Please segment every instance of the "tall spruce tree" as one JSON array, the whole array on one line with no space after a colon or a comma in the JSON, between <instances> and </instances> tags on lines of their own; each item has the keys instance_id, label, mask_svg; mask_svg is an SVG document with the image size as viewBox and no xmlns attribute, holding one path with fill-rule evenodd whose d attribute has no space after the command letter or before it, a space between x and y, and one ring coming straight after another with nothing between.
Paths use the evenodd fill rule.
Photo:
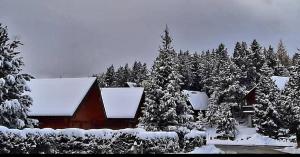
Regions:
<instances>
[{"instance_id":1,"label":"tall spruce tree","mask_svg":"<svg viewBox=\"0 0 300 157\"><path fill-rule=\"evenodd\" d=\"M123 66L120 66L117 70L115 74L114 81L115 81L115 85L118 87L124 87L126 85L127 79L125 75L125 70Z\"/></svg>"},{"instance_id":2,"label":"tall spruce tree","mask_svg":"<svg viewBox=\"0 0 300 157\"><path fill-rule=\"evenodd\" d=\"M189 53L189 51L183 52L182 53L181 49L178 55L179 63L178 70L180 75L182 75L183 79L182 77L183 82L181 86L183 88L181 89L186 89L191 90L192 88L194 77L194 75L192 71L192 64L191 57Z\"/></svg>"},{"instance_id":3,"label":"tall spruce tree","mask_svg":"<svg viewBox=\"0 0 300 157\"><path fill-rule=\"evenodd\" d=\"M284 128L290 129L290 133L296 133L297 131L297 127L299 127L300 123L300 74L300 58L298 58L298 63L296 63L295 68L292 72L289 80L283 92L280 102L281 108L280 112L284 123Z\"/></svg>"},{"instance_id":4,"label":"tall spruce tree","mask_svg":"<svg viewBox=\"0 0 300 157\"><path fill-rule=\"evenodd\" d=\"M287 67L290 65L290 61L289 56L286 50L282 40L280 40L278 44L277 52L276 54L279 60L279 63L284 66Z\"/></svg>"},{"instance_id":5,"label":"tall spruce tree","mask_svg":"<svg viewBox=\"0 0 300 157\"><path fill-rule=\"evenodd\" d=\"M277 110L279 94L279 90L275 84L272 80L271 77L273 73L272 69L265 63L261 69L261 78L259 83L257 87L256 88L256 103L254 106L255 113L254 116L254 122L257 126L258 130L256 131L262 134L269 136L273 138L278 138L279 130L281 125L280 116Z\"/></svg>"},{"instance_id":6,"label":"tall spruce tree","mask_svg":"<svg viewBox=\"0 0 300 157\"><path fill-rule=\"evenodd\" d=\"M247 54L247 64L248 62L247 69L247 79L249 79L249 83L248 88L249 89L253 88L255 84L259 83L260 76L261 70L262 67L265 61L265 57L262 51L262 49L259 43L255 40L254 39L250 47L249 54L248 56Z\"/></svg>"},{"instance_id":7,"label":"tall spruce tree","mask_svg":"<svg viewBox=\"0 0 300 157\"><path fill-rule=\"evenodd\" d=\"M140 117L138 126L146 129L147 130L177 130L180 126L188 127L193 119L191 107L187 105L187 98L183 94L180 87L182 77L178 71L178 60L177 55L175 51L171 45L172 40L169 34L168 27L166 27L164 34L162 37L162 44L159 50L159 55L156 59L153 66L151 76L146 88L146 99L145 103L142 117Z\"/></svg>"},{"instance_id":8,"label":"tall spruce tree","mask_svg":"<svg viewBox=\"0 0 300 157\"><path fill-rule=\"evenodd\" d=\"M117 86L116 77L115 70L113 65L111 65L108 69L107 67L107 72L105 74L105 85L106 83L105 87L115 87Z\"/></svg>"},{"instance_id":9,"label":"tall spruce tree","mask_svg":"<svg viewBox=\"0 0 300 157\"><path fill-rule=\"evenodd\" d=\"M23 92L27 91L31 91L25 83L33 77L29 75L21 73L24 63L21 56L19 57L20 52L16 50L21 44L21 42L16 40L10 42L7 31L7 28L2 26L0 22L0 124L9 128L18 128L18 129L26 127L34 127L38 121L30 118L28 118L28 114L29 108L32 104L32 98L28 95Z\"/></svg>"},{"instance_id":10,"label":"tall spruce tree","mask_svg":"<svg viewBox=\"0 0 300 157\"><path fill-rule=\"evenodd\" d=\"M267 48L269 49L264 49L264 53L266 57L266 61L268 66L273 70L274 70L274 75L276 75L276 73L275 68L278 63L276 55L272 46L271 45Z\"/></svg>"},{"instance_id":11,"label":"tall spruce tree","mask_svg":"<svg viewBox=\"0 0 300 157\"><path fill-rule=\"evenodd\" d=\"M296 66L299 62L300 57L300 53L298 52L297 52L293 55L292 62L293 66ZM300 51L300 50L299 49L299 51Z\"/></svg>"},{"instance_id":12,"label":"tall spruce tree","mask_svg":"<svg viewBox=\"0 0 300 157\"><path fill-rule=\"evenodd\" d=\"M240 79L236 72L238 71L234 63L230 60L226 50L223 44L220 44L218 48L215 52L215 58L216 62L211 74L210 79L211 83L210 86L206 86L209 88L209 92L211 96L209 100L207 119L211 126L216 125L217 127L217 132L222 134L223 137L227 137L234 138L237 132L237 130L235 126L237 123L234 118L232 113L232 109L237 106L240 98L242 97L243 93L242 87L238 84Z\"/></svg>"}]
</instances>

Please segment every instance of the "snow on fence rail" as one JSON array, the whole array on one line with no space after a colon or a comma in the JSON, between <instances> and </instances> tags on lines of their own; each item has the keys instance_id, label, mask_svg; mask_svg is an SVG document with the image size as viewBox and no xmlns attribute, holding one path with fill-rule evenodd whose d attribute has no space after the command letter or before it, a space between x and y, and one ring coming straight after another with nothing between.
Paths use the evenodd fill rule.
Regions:
<instances>
[{"instance_id":1,"label":"snow on fence rail","mask_svg":"<svg viewBox=\"0 0 300 157\"><path fill-rule=\"evenodd\" d=\"M179 147L179 138L176 132L148 132L143 129L138 128L132 129L122 129L118 130L104 129L94 129L86 130L77 128L57 129L46 128L42 129L34 128L27 128L22 130L14 129L9 129L3 126L0 126L0 153L46 153L50 154L54 153L65 153L70 154L74 153L105 154L118 153L116 154L129 153L172 153L185 150L190 150L196 146L194 146L195 142L188 143L196 139L197 146L203 145L205 138L202 136L197 136L194 131L189 133L194 134L194 138L189 140L184 144L185 148L183 149Z\"/></svg>"}]
</instances>

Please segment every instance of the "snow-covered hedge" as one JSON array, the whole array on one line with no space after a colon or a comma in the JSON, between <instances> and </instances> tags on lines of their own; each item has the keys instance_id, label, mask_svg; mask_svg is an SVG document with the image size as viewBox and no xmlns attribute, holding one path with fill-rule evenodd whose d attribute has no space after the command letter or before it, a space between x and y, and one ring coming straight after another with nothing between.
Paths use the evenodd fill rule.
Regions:
<instances>
[{"instance_id":1,"label":"snow-covered hedge","mask_svg":"<svg viewBox=\"0 0 300 157\"><path fill-rule=\"evenodd\" d=\"M203 131L193 130L192 129L189 133L185 134L184 139L184 150L185 152L189 152L193 150L194 150L195 147L199 147L203 145L206 145L206 133Z\"/></svg>"},{"instance_id":2,"label":"snow-covered hedge","mask_svg":"<svg viewBox=\"0 0 300 157\"><path fill-rule=\"evenodd\" d=\"M42 129L35 128L31 129L27 128L22 130L14 129L9 129L0 125L0 153L87 153L104 154L117 153L115 154L124 153L174 153L182 151L179 147L178 136L176 132L148 132L142 129L123 129L119 130L103 129L95 129L85 130L76 128L60 129L52 129L48 128ZM197 136L194 130L185 136L185 138L190 140L192 144L194 140L198 141L197 146L200 147L203 143L203 134ZM190 147L190 144L185 144L186 147Z\"/></svg>"}]
</instances>

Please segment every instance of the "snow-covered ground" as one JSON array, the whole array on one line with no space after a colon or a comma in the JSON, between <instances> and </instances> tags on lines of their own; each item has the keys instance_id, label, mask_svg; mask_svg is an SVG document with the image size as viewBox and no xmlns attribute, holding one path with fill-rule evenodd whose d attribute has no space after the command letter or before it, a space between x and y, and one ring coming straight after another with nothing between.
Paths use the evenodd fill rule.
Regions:
<instances>
[{"instance_id":1,"label":"snow-covered ground","mask_svg":"<svg viewBox=\"0 0 300 157\"><path fill-rule=\"evenodd\" d=\"M211 144L230 145L243 145L252 146L259 145L278 146L296 146L296 143L291 142L289 141L277 140L267 137L269 136L264 136L256 132L255 128L250 128L245 126L239 125L238 128L239 132L235 140L226 140L214 139L218 134L216 133L216 129L214 128L208 128L206 134L207 132L207 145Z\"/></svg>"},{"instance_id":2,"label":"snow-covered ground","mask_svg":"<svg viewBox=\"0 0 300 157\"><path fill-rule=\"evenodd\" d=\"M225 152L220 149L215 147L215 145L205 145L201 147L194 147L196 148L192 151L188 153L190 154L225 154L223 153Z\"/></svg>"},{"instance_id":3,"label":"snow-covered ground","mask_svg":"<svg viewBox=\"0 0 300 157\"><path fill-rule=\"evenodd\" d=\"M300 148L292 147L286 147L282 149L276 149L276 150L288 153L293 154L300 154Z\"/></svg>"}]
</instances>

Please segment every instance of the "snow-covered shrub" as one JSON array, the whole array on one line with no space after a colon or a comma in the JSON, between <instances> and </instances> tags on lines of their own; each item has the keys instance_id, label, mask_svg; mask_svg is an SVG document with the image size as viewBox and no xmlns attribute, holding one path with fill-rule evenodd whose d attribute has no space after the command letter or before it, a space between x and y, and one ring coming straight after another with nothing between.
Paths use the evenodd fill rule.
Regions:
<instances>
[{"instance_id":1,"label":"snow-covered shrub","mask_svg":"<svg viewBox=\"0 0 300 157\"><path fill-rule=\"evenodd\" d=\"M142 151L146 154L151 153L161 154L168 153L174 153L180 151L180 149L178 141L178 135L174 132L161 132L163 131L157 132L148 132L144 131L146 132L141 132L137 135L139 143L141 146Z\"/></svg>"},{"instance_id":2,"label":"snow-covered shrub","mask_svg":"<svg viewBox=\"0 0 300 157\"><path fill-rule=\"evenodd\" d=\"M202 145L206 145L206 135L204 131L192 130L184 136L184 141L183 146L184 144L183 148L185 152L189 152L193 150L196 147L201 147Z\"/></svg>"},{"instance_id":3,"label":"snow-covered shrub","mask_svg":"<svg viewBox=\"0 0 300 157\"><path fill-rule=\"evenodd\" d=\"M22 130L14 129L9 129L0 125L0 154L8 153L21 154L76 154L116 154L139 153L175 153L180 151L178 140L178 136L176 132L148 132L143 129L124 129L120 130L100 129L96 129L86 130L74 128L64 129L56 129L56 130L48 128L43 129L31 128L27 128Z\"/></svg>"}]
</instances>

